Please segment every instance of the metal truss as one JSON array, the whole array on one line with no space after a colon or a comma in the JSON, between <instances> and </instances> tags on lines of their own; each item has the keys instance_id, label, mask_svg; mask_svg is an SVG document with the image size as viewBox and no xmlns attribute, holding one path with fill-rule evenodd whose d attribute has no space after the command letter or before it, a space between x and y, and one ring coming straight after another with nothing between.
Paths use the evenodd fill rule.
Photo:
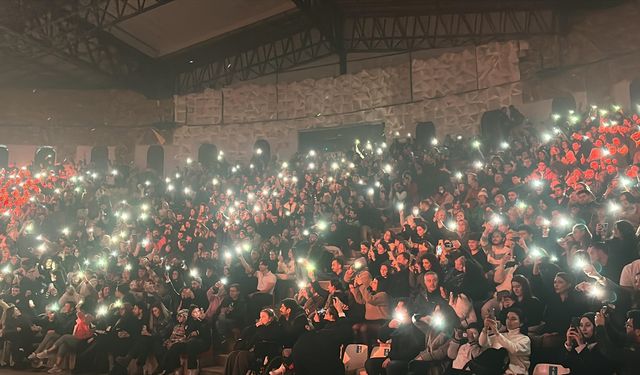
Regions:
<instances>
[{"instance_id":1,"label":"metal truss","mask_svg":"<svg viewBox=\"0 0 640 375\"><path fill-rule=\"evenodd\" d=\"M345 22L342 10L333 0L293 0L297 7L311 20L313 24L330 42L335 53L339 56L340 62L340 73L345 75L347 67L347 53L344 43L344 26Z\"/></svg>"},{"instance_id":2,"label":"metal truss","mask_svg":"<svg viewBox=\"0 0 640 375\"><path fill-rule=\"evenodd\" d=\"M353 17L348 20L345 29L346 38L345 43L348 52L400 51L420 49L452 47L468 44L476 44L485 43L492 40L555 33L559 31L559 20L556 12L552 10L505 10L495 11L457 13L447 14L417 15L387 17L379 16Z\"/></svg>"},{"instance_id":3,"label":"metal truss","mask_svg":"<svg viewBox=\"0 0 640 375\"><path fill-rule=\"evenodd\" d=\"M555 33L560 31L556 11L535 9L464 12L450 14L436 13L427 15L365 16L350 15L345 17L332 0L293 0L300 9L311 21L305 30L277 40L264 42L238 52L211 52L210 55L218 57L207 63L206 57L195 66L184 66L175 80L175 92L182 93L228 84L237 80L246 80L287 69L321 57L336 54L340 57L341 73L346 73L346 53L406 51L418 49L437 48L483 43L496 39ZM247 46L243 41L223 41L228 45ZM249 30L247 34L256 33L260 31Z\"/></svg>"},{"instance_id":4,"label":"metal truss","mask_svg":"<svg viewBox=\"0 0 640 375\"><path fill-rule=\"evenodd\" d=\"M9 8L15 17L10 23L10 28L4 27L3 34L12 36L15 45L13 49L22 49L21 56L28 57L30 61L37 61L51 55L84 69L92 71L103 77L122 82L145 65L152 62L145 55L120 41L106 31L120 22L154 9L173 0L81 0L61 5L52 2L46 6L15 0L11 0Z\"/></svg>"},{"instance_id":5,"label":"metal truss","mask_svg":"<svg viewBox=\"0 0 640 375\"><path fill-rule=\"evenodd\" d=\"M175 92L180 93L198 91L206 87L217 87L221 85L227 85L236 80L247 80L294 67L335 53L329 40L321 33L312 26L303 30L275 40L263 43L253 48L247 49L234 53L224 54L219 58L180 72L176 75L175 86Z\"/></svg>"}]
</instances>

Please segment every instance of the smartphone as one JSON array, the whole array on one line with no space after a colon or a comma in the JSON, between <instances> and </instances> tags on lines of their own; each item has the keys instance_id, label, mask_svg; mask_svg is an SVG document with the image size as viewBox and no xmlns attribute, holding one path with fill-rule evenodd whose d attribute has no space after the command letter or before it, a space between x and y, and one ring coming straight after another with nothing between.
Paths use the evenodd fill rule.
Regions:
<instances>
[{"instance_id":1,"label":"smartphone","mask_svg":"<svg viewBox=\"0 0 640 375\"><path fill-rule=\"evenodd\" d=\"M489 318L490 318L494 320L496 319L496 309L494 306L492 309L491 307L489 314Z\"/></svg>"},{"instance_id":2,"label":"smartphone","mask_svg":"<svg viewBox=\"0 0 640 375\"><path fill-rule=\"evenodd\" d=\"M440 245L439 244L436 248L436 252L437 256L440 256L441 255L443 251L443 247Z\"/></svg>"},{"instance_id":3,"label":"smartphone","mask_svg":"<svg viewBox=\"0 0 640 375\"><path fill-rule=\"evenodd\" d=\"M570 327L575 329L578 330L580 325L580 317L572 317L571 320Z\"/></svg>"}]
</instances>

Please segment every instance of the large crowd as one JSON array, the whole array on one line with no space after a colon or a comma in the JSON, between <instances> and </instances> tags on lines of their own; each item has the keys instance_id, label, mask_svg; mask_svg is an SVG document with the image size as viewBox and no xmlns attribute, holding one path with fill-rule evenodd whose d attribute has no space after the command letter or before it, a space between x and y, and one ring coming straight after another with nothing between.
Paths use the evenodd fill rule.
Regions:
<instances>
[{"instance_id":1,"label":"large crowd","mask_svg":"<svg viewBox=\"0 0 640 375\"><path fill-rule=\"evenodd\" d=\"M354 343L365 344L367 374L526 374L549 363L570 369L572 374L640 374L640 291L639 227L640 223L640 119L616 106L554 115L553 123L541 131L526 124L514 108L505 111L500 137L485 139L450 135L424 143L396 134L384 142L356 139L351 149L338 152L304 150L285 162L256 147L250 164L232 164L221 150L216 162L203 164L187 159L177 171L163 177L152 171L97 170L90 164L46 160L35 166L11 166L0 174L0 326L0 364L20 369L45 367L48 372L141 373L167 374L180 369L195 371L204 357L227 351L226 375L244 375L249 371L279 374L343 374L347 345Z\"/></svg>"}]
</instances>

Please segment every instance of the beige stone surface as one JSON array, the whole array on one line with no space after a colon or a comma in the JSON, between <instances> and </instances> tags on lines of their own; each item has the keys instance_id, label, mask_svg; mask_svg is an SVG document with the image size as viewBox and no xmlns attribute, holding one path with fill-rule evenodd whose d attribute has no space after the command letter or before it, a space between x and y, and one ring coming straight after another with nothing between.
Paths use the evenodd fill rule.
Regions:
<instances>
[{"instance_id":1,"label":"beige stone surface","mask_svg":"<svg viewBox=\"0 0 640 375\"><path fill-rule=\"evenodd\" d=\"M449 52L445 52L439 56L425 59L413 59L412 67L413 71L413 94L414 100L426 99L446 96L452 94L474 90L478 88L476 70L476 59L474 48L470 47L461 51Z\"/></svg>"}]
</instances>

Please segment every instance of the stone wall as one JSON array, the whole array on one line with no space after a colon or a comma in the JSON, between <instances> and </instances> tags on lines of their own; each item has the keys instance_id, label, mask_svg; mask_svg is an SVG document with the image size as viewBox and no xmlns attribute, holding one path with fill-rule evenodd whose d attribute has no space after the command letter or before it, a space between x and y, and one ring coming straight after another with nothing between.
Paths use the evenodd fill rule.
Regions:
<instances>
[{"instance_id":1,"label":"stone wall","mask_svg":"<svg viewBox=\"0 0 640 375\"><path fill-rule=\"evenodd\" d=\"M637 1L630 1L614 8L571 13L568 33L561 36L544 36L448 50L431 50L372 58L368 55L349 56L349 75L334 75L336 65L316 66L237 84L221 89L179 96L167 101L148 100L138 94L126 91L22 90L0 90L0 143L15 145L53 145L59 149L59 156L72 157L77 146L105 145L117 146L115 153L120 160L134 160L143 167L146 145L159 143L158 134L150 129L151 124L176 120L178 128L160 133L166 144L165 156L166 166L174 165L188 156L195 157L200 143L214 143L233 160L248 160L255 140L262 139L269 141L273 153L285 158L297 150L298 130L364 123L384 123L387 134L413 132L417 122L433 121L439 137L449 134L473 134L478 132L481 116L486 111L514 103L534 124L544 124L549 120L552 98L567 94L573 95L579 107L614 102L629 106L629 83L640 75L640 23L640 8Z\"/></svg>"},{"instance_id":2,"label":"stone wall","mask_svg":"<svg viewBox=\"0 0 640 375\"><path fill-rule=\"evenodd\" d=\"M173 120L174 103L170 100L159 101L149 100L137 93L121 90L88 90L84 91L70 90L9 89L1 89L0 94L0 143L16 147L22 145L31 147L43 145L55 146L58 160L66 158L76 159L78 146L117 146L115 159L132 160L136 143L157 143L157 138L149 128L153 124ZM17 159L9 159L13 162L24 164L27 153L21 151ZM171 139L171 134L165 134L165 138Z\"/></svg>"},{"instance_id":3,"label":"stone wall","mask_svg":"<svg viewBox=\"0 0 640 375\"><path fill-rule=\"evenodd\" d=\"M521 88L518 64L519 42L512 41L446 51L437 55L432 52L405 56L402 63L363 70L340 76L261 85L250 83L236 85L222 90L207 90L203 93L176 97L176 121L182 125L174 133L174 144L180 146L181 157L192 156L198 145L205 142L213 143L226 151L230 158L247 159L256 140L265 138L271 145L272 151L285 158L297 150L297 130L321 127L330 127L369 122L384 122L386 132L413 132L417 122L434 121L439 135L450 133L476 133L482 114L486 111L510 104L520 105ZM223 98L215 104L198 98ZM202 119L210 119L208 124L203 123Z\"/></svg>"}]
</instances>

